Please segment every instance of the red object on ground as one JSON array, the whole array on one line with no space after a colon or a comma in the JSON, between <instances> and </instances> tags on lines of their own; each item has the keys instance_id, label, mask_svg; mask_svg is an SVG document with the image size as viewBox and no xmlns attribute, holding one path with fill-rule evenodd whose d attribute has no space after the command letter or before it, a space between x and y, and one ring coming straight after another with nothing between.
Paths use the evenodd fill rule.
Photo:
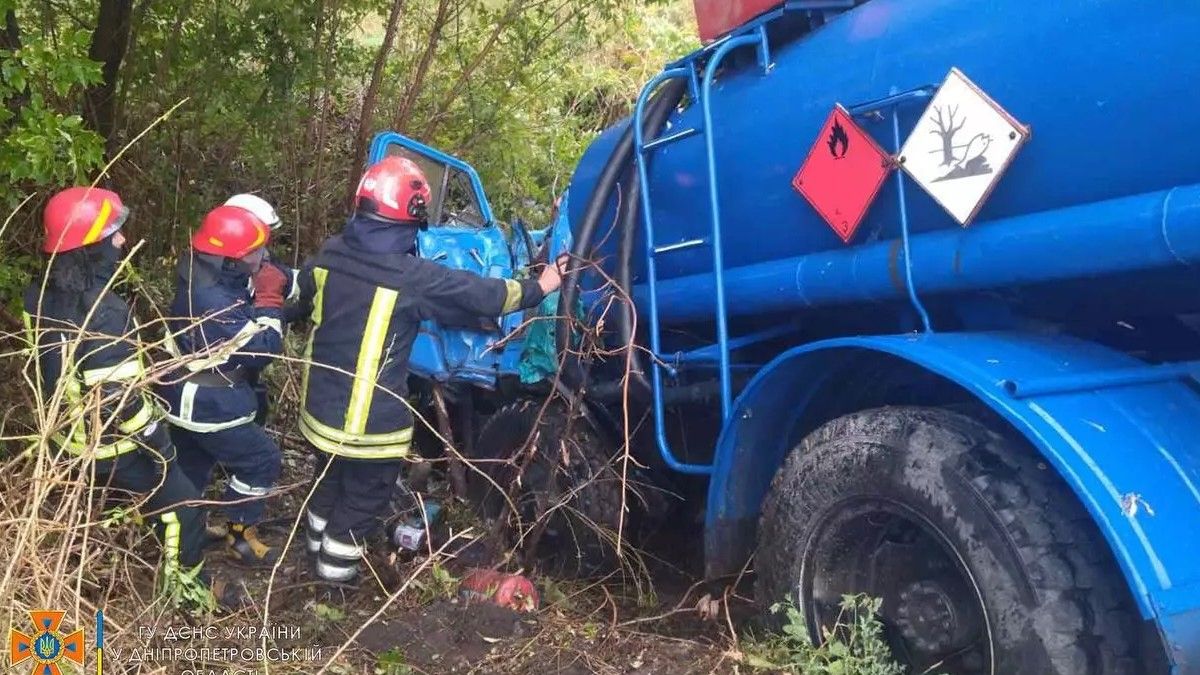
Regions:
<instances>
[{"instance_id":1,"label":"red object on ground","mask_svg":"<svg viewBox=\"0 0 1200 675\"><path fill-rule=\"evenodd\" d=\"M489 601L499 606L519 611L535 611L539 605L539 596L532 582L524 576L507 574L498 571L474 568L462 579L459 593L468 599Z\"/></svg>"},{"instance_id":2,"label":"red object on ground","mask_svg":"<svg viewBox=\"0 0 1200 675\"><path fill-rule=\"evenodd\" d=\"M728 33L735 28L770 9L784 4L783 0L693 0L701 39L705 44Z\"/></svg>"},{"instance_id":3,"label":"red object on ground","mask_svg":"<svg viewBox=\"0 0 1200 675\"><path fill-rule=\"evenodd\" d=\"M837 105L824 124L802 167L793 179L793 187L803 195L827 223L846 244L851 240L891 170L890 156L857 124L842 106Z\"/></svg>"}]
</instances>

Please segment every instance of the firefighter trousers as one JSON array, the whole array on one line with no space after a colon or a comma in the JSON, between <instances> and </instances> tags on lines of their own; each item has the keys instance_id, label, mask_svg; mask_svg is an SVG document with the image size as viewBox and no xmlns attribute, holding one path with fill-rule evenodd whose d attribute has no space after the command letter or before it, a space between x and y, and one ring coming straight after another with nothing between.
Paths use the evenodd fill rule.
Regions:
<instances>
[{"instance_id":1,"label":"firefighter trousers","mask_svg":"<svg viewBox=\"0 0 1200 675\"><path fill-rule=\"evenodd\" d=\"M376 460L354 459L332 455L312 448L318 457L306 513L307 548L310 553L317 555L317 572L319 577L328 581L349 582L357 575L359 561L365 552L364 542L379 530L388 514L391 497L403 467L403 459Z\"/></svg>"},{"instance_id":2,"label":"firefighter trousers","mask_svg":"<svg viewBox=\"0 0 1200 675\"><path fill-rule=\"evenodd\" d=\"M204 525L201 509L194 503L201 498L199 492L174 460L175 453L162 423L147 436L147 444L151 449L141 449L124 453L112 459L99 461L95 465L96 487L105 487L111 492L123 493L120 497L135 500L147 499L141 504L140 510L151 515L159 539L162 545L164 561L167 566L193 567L201 562L205 543Z\"/></svg>"},{"instance_id":3,"label":"firefighter trousers","mask_svg":"<svg viewBox=\"0 0 1200 675\"><path fill-rule=\"evenodd\" d=\"M219 462L228 473L229 483L222 497L226 514L232 522L251 525L261 522L265 512L265 500L281 474L282 459L280 450L274 441L260 425L249 422L232 428L208 432L196 432L172 426L171 436L178 449L180 466L191 481L203 491L210 484L213 467Z\"/></svg>"}]
</instances>

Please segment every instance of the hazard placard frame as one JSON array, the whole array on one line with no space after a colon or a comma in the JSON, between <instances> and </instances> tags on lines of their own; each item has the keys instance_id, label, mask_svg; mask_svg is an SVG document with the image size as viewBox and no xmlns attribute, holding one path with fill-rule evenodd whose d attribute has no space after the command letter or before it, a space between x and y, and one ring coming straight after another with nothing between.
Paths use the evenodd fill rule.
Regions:
<instances>
[{"instance_id":1,"label":"hazard placard frame","mask_svg":"<svg viewBox=\"0 0 1200 675\"><path fill-rule=\"evenodd\" d=\"M857 221L847 236L843 236L814 203L814 199L804 188L800 176L808 165L813 155L821 146L820 134L810 147L800 167L793 176L791 186L807 201L809 205L843 243L848 246L860 229L863 221L873 205L887 180L896 168L896 156L883 148L876 139L861 126L847 107L837 101L820 126L822 130L829 126L832 119L840 112L849 123L859 130L872 148L885 160L885 164L881 165L884 170L872 190L871 195Z\"/></svg>"},{"instance_id":2,"label":"hazard placard frame","mask_svg":"<svg viewBox=\"0 0 1200 675\"><path fill-rule=\"evenodd\" d=\"M1032 138L1032 126L1023 123L1010 113L962 71L956 66L952 66L925 108L918 117L918 121L923 119L930 108L936 103L937 95L951 78L956 78L980 97L993 110L1013 127L1018 135L1015 146L994 172L995 178L981 195L971 212L961 221L937 194L927 188L908 167L903 149L907 144L907 140L897 151L896 161L907 177L928 195L953 219L959 222L960 227L966 228L970 225L983 207L990 199L992 194L1023 147ZM910 136L915 132L915 126Z\"/></svg>"}]
</instances>

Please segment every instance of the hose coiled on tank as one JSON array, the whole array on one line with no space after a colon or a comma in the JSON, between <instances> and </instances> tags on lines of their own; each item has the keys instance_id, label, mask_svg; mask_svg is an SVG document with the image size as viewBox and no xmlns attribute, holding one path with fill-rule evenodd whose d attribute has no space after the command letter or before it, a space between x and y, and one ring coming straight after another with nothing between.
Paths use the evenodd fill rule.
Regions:
<instances>
[{"instance_id":1,"label":"hose coiled on tank","mask_svg":"<svg viewBox=\"0 0 1200 675\"><path fill-rule=\"evenodd\" d=\"M557 349L562 356L562 381L574 390L582 384L583 376L578 357L568 352L573 310L579 296L580 262L588 258L595 232L606 205L623 174L631 174L621 205L617 224L620 235L615 282L621 295L629 298L632 286L632 265L636 228L640 212L640 183L632 163L634 119L630 121L606 163L591 195L576 235L571 262L562 286L558 310L559 316L556 334ZM678 106L688 88L684 80L672 80L663 85L650 102L643 124L644 142L656 138L671 112ZM650 387L640 353L636 349L631 353L630 392L644 399L649 395ZM636 337L633 333L633 306L631 302L621 302L615 322L620 340L632 349ZM622 383L618 381L595 386L591 392L598 397L604 397L608 390L621 391Z\"/></svg>"}]
</instances>

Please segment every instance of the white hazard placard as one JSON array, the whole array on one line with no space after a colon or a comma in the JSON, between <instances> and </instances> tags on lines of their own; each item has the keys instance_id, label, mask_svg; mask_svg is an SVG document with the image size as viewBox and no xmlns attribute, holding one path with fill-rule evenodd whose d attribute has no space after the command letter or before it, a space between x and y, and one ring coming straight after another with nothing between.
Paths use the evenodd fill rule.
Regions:
<instances>
[{"instance_id":1,"label":"white hazard placard","mask_svg":"<svg viewBox=\"0 0 1200 675\"><path fill-rule=\"evenodd\" d=\"M1019 149L1028 138L1029 131L955 67L938 90L901 149L900 160L903 169L962 225L967 225L979 210Z\"/></svg>"}]
</instances>

